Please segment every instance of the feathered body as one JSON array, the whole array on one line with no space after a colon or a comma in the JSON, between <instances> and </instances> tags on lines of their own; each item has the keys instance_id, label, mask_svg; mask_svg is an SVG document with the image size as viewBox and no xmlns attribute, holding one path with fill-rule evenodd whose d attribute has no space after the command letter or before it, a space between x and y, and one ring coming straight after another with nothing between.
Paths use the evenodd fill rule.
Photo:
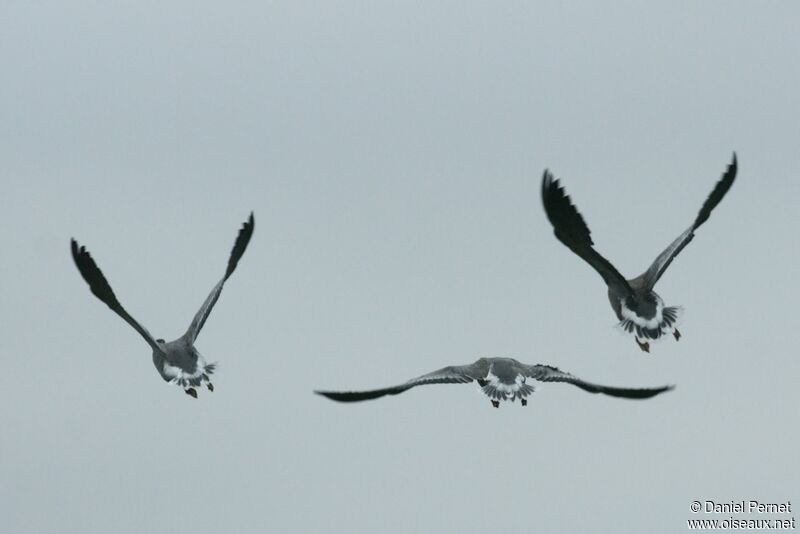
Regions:
<instances>
[{"instance_id":1,"label":"feathered body","mask_svg":"<svg viewBox=\"0 0 800 534\"><path fill-rule=\"evenodd\" d=\"M225 274L212 290L195 316L186 332L174 341L166 342L162 339L154 339L150 333L123 308L105 277L86 248L78 245L77 241L71 239L71 254L81 275L88 284L92 293L138 332L151 347L153 364L164 380L180 387L190 396L197 398L197 387L204 385L211 391L215 390L209 376L215 371L216 364L208 364L193 345L195 341L220 295L225 282L233 272L247 247L254 229L254 217L251 212L249 219L243 224L230 255Z\"/></svg>"},{"instance_id":2,"label":"feathered body","mask_svg":"<svg viewBox=\"0 0 800 534\"><path fill-rule=\"evenodd\" d=\"M481 358L469 365L446 367L410 380L400 385L375 390L338 392L334 391L314 391L318 394L339 402L353 402L374 399L389 395L397 395L419 385L434 384L477 382L483 393L489 397L493 406L497 408L501 401L513 401L519 399L523 406L527 405L527 397L534 392L534 387L527 382L528 378L542 382L559 382L571 384L591 393L600 393L611 396L635 399L645 399L670 390L674 386L664 386L656 388L621 388L600 385L584 381L555 367L547 365L527 365L512 358L495 357L491 358Z\"/></svg>"},{"instance_id":3,"label":"feathered body","mask_svg":"<svg viewBox=\"0 0 800 534\"><path fill-rule=\"evenodd\" d=\"M633 335L642 350L649 352L649 343L671 333L677 341L681 336L676 326L683 309L678 306L667 306L653 288L673 260L694 237L696 231L708 218L711 212L719 203L733 184L737 171L737 160L734 152L732 161L704 203L692 224L660 254L645 272L633 279L627 279L604 257L595 250L590 230L583 218L559 182L546 169L542 181L541 195L546 214L554 229L555 237L595 269L607 285L609 301L619 321L618 326L625 332Z\"/></svg>"}]
</instances>

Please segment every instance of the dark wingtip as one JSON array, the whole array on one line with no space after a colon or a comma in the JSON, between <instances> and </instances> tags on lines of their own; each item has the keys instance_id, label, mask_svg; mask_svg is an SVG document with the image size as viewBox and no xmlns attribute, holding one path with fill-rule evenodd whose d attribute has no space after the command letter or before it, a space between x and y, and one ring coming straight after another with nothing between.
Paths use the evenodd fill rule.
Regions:
<instances>
[{"instance_id":1,"label":"dark wingtip","mask_svg":"<svg viewBox=\"0 0 800 534\"><path fill-rule=\"evenodd\" d=\"M326 391L314 390L314 393L334 401L342 402L346 402L349 400L356 400L351 398L347 393L339 392Z\"/></svg>"},{"instance_id":2,"label":"dark wingtip","mask_svg":"<svg viewBox=\"0 0 800 534\"><path fill-rule=\"evenodd\" d=\"M584 219L561 184L559 179L555 178L549 169L545 169L542 180L541 196L546 216L550 222L558 239L572 247L572 245L587 246L592 246L593 242L590 231Z\"/></svg>"},{"instance_id":3,"label":"dark wingtip","mask_svg":"<svg viewBox=\"0 0 800 534\"><path fill-rule=\"evenodd\" d=\"M251 211L247 221L243 223L238 235L231 253L226 271L225 278L226 280L233 273L237 266L248 245L253 233L255 225L253 211Z\"/></svg>"},{"instance_id":4,"label":"dark wingtip","mask_svg":"<svg viewBox=\"0 0 800 534\"><path fill-rule=\"evenodd\" d=\"M313 390L313 393L327 398L333 398L337 396L337 392L318 390Z\"/></svg>"},{"instance_id":5,"label":"dark wingtip","mask_svg":"<svg viewBox=\"0 0 800 534\"><path fill-rule=\"evenodd\" d=\"M665 392L673 390L676 387L673 385L665 385L665 386L654 388L628 388L604 387L596 390L586 389L588 391L594 393L602 393L614 397L618 397L636 400L642 400L651 398Z\"/></svg>"},{"instance_id":6,"label":"dark wingtip","mask_svg":"<svg viewBox=\"0 0 800 534\"><path fill-rule=\"evenodd\" d=\"M74 238L71 238L70 241L71 252L73 259L81 274L84 274L83 271L85 269L86 257L88 256L91 262L91 255L86 251L85 246L81 246Z\"/></svg>"},{"instance_id":7,"label":"dark wingtip","mask_svg":"<svg viewBox=\"0 0 800 534\"><path fill-rule=\"evenodd\" d=\"M89 285L91 292L118 314L121 307L114 293L105 277L100 269L97 265L89 252L73 238L71 241L71 249L74 262L78 270L85 282Z\"/></svg>"},{"instance_id":8,"label":"dark wingtip","mask_svg":"<svg viewBox=\"0 0 800 534\"><path fill-rule=\"evenodd\" d=\"M338 402L355 402L376 399L388 395L395 395L407 389L408 388L389 388L385 389L364 391L326 391L314 390L314 393Z\"/></svg>"},{"instance_id":9,"label":"dark wingtip","mask_svg":"<svg viewBox=\"0 0 800 534\"><path fill-rule=\"evenodd\" d=\"M733 171L734 177L738 168L738 162L737 155L735 151L733 151L732 155L732 159L726 171L726 175L732 171Z\"/></svg>"},{"instance_id":10,"label":"dark wingtip","mask_svg":"<svg viewBox=\"0 0 800 534\"><path fill-rule=\"evenodd\" d=\"M641 390L643 394L639 398L645 399L647 398L651 398L665 392L671 391L675 389L675 385L667 385L659 388Z\"/></svg>"},{"instance_id":11,"label":"dark wingtip","mask_svg":"<svg viewBox=\"0 0 800 534\"><path fill-rule=\"evenodd\" d=\"M554 196L560 188L559 186L559 182L549 170L550 169L545 169L542 177L541 188L541 198L548 218L550 218Z\"/></svg>"},{"instance_id":12,"label":"dark wingtip","mask_svg":"<svg viewBox=\"0 0 800 534\"><path fill-rule=\"evenodd\" d=\"M554 179L553 174L548 170L550 169L545 169L542 176L541 189L541 198L546 210L547 210L548 202L547 196L551 194L553 183L557 188L558 184L558 180Z\"/></svg>"},{"instance_id":13,"label":"dark wingtip","mask_svg":"<svg viewBox=\"0 0 800 534\"><path fill-rule=\"evenodd\" d=\"M554 179L553 174L546 168L543 173L542 177L541 188L543 198L553 182L557 184L558 180Z\"/></svg>"},{"instance_id":14,"label":"dark wingtip","mask_svg":"<svg viewBox=\"0 0 800 534\"><path fill-rule=\"evenodd\" d=\"M85 245L80 245L75 238L71 238L70 241L72 255L74 260L77 265L81 268L83 263L90 262L94 263L91 255L86 249Z\"/></svg>"},{"instance_id":15,"label":"dark wingtip","mask_svg":"<svg viewBox=\"0 0 800 534\"><path fill-rule=\"evenodd\" d=\"M697 216L693 227L696 229L708 220L711 212L721 201L727 193L733 184L737 174L738 166L738 159L734 150L731 162L727 167L725 171L706 200Z\"/></svg>"}]
</instances>

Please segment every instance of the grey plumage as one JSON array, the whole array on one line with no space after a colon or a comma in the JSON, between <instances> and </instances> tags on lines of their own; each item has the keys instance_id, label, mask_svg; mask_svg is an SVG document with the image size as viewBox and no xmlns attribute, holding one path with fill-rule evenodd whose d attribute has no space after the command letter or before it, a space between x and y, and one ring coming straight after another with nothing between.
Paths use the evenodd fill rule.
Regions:
<instances>
[{"instance_id":1,"label":"grey plumage","mask_svg":"<svg viewBox=\"0 0 800 534\"><path fill-rule=\"evenodd\" d=\"M494 405L498 407L498 401L520 399L525 405L527 396L534 392L534 387L525 382L529 378L543 382L561 382L571 384L591 393L600 393L611 396L636 399L648 398L673 389L673 385L654 388L622 388L605 386L584 381L555 367L547 365L528 365L511 358L481 358L471 364L460 366L449 366L413 379L398 385L380 389L361 391L315 391L315 393L336 401L349 402L368 400L390 395L397 395L419 385L433 384L477 382L484 393L492 399Z\"/></svg>"},{"instance_id":2,"label":"grey plumage","mask_svg":"<svg viewBox=\"0 0 800 534\"><path fill-rule=\"evenodd\" d=\"M193 319L185 334L174 341L166 342L162 339L156 339L123 308L102 272L84 246L80 246L75 239L71 239L71 253L77 268L95 296L121 317L137 331L153 349L152 360L162 378L181 387L193 397L198 396L194 388L205 383L212 392L213 387L208 378L215 370L216 364L208 364L193 345L195 341L219 297L225 282L233 272L247 247L254 229L254 217L251 212L248 220L243 224L230 255L225 275L214 287Z\"/></svg>"},{"instance_id":3,"label":"grey plumage","mask_svg":"<svg viewBox=\"0 0 800 534\"><path fill-rule=\"evenodd\" d=\"M642 350L649 351L647 340L659 339L663 335L671 333L679 340L680 335L675 326L681 311L680 307L665 307L662 298L652 289L674 259L694 237L695 232L709 217L711 212L719 203L733 184L737 173L737 160L735 152L730 164L704 203L691 226L683 232L661 253L644 273L634 279L627 279L604 257L595 250L589 228L560 183L549 171L545 170L542 181L541 194L545 212L554 229L557 239L592 266L602 277L608 288L609 301L620 322L620 327L625 331L635 335Z\"/></svg>"}]
</instances>

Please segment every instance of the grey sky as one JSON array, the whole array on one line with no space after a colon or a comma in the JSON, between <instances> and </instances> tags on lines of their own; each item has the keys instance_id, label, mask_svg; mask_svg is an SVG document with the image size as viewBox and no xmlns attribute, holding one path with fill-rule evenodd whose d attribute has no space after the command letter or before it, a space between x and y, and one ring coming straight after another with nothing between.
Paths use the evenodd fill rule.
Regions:
<instances>
[{"instance_id":1,"label":"grey sky","mask_svg":"<svg viewBox=\"0 0 800 534\"><path fill-rule=\"evenodd\" d=\"M797 309L800 85L796 2L598 3L391 3L37 2L0 3L0 82L1 279L0 531L6 533L195 532L479 532L537 527L544 532L683 532L692 499L798 501ZM685 306L681 342L660 342L648 357L618 331L599 276L553 238L537 194L545 166L563 181L591 227L597 248L629 276L637 275L688 225L735 151L740 163L737 183L655 288L668 304ZM525 362L551 364L597 383L625 386L679 385L675 391L642 403L594 396L568 386L544 385L524 410L518 403L495 410L474 385L420 387L400 396L347 406L313 396L311 389L381 388L449 364L469 363L480 356L511 356ZM236 231L254 209L256 233L196 344L208 361L218 361L217 391L194 400L162 381L151 364L149 348L132 329L91 295L69 257L70 236L87 245L126 308L157 337L177 338L223 272Z\"/></svg>"}]
</instances>

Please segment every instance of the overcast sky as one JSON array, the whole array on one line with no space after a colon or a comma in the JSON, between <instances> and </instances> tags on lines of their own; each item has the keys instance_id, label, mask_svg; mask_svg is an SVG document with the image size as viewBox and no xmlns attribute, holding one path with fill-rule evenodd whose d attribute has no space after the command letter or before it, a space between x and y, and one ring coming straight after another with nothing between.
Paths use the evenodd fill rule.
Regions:
<instances>
[{"instance_id":1,"label":"overcast sky","mask_svg":"<svg viewBox=\"0 0 800 534\"><path fill-rule=\"evenodd\" d=\"M543 532L683 532L692 500L798 502L798 322L800 123L800 6L795 2L509 2L26 2L0 2L0 176L2 180L0 339L0 531L7 533L483 532L535 528ZM600 276L555 239L538 197L544 167L562 179L590 226L597 248L630 278L639 274L691 222L736 150L740 171L733 188L655 288L668 304L685 306L681 341L665 340L646 355L618 331ZM197 341L200 352L219 365L214 391L194 400L159 378L143 339L92 295L68 255L70 236L87 245L127 310L157 337L178 338L222 273L239 227L252 209L257 220L253 239ZM618 386L678 385L675 391L644 402L590 395L567 385L543 385L524 409L516 402L494 409L475 384L424 387L376 401L347 406L313 395L312 390L386 387L446 365L470 363L483 355L558 366L587 380Z\"/></svg>"}]
</instances>

